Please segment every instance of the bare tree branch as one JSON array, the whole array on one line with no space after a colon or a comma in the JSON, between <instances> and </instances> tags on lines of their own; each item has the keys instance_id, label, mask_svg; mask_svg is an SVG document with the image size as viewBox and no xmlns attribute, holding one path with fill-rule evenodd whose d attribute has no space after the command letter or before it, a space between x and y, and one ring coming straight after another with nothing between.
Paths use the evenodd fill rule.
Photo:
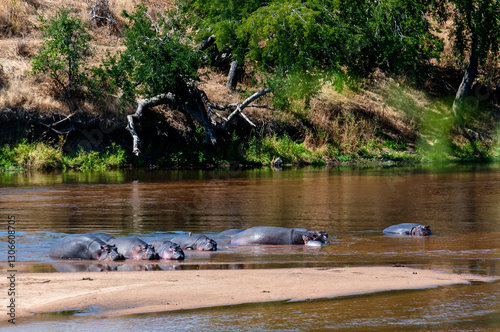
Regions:
<instances>
[{"instance_id":1,"label":"bare tree branch","mask_svg":"<svg viewBox=\"0 0 500 332\"><path fill-rule=\"evenodd\" d=\"M217 143L216 130L222 130L227 131L238 114L252 126L257 127L242 111L247 107L264 107L257 105L252 105L251 102L271 91L270 88L259 91L248 98L240 104L234 104L224 106L216 104L210 102L204 91L192 86L193 100L186 104L178 106L178 110L190 116L201 124L205 128L206 136L206 141L214 145ZM145 109L163 104L174 104L176 100L176 96L171 93L167 93L158 95L152 98L138 99L136 112L127 116L128 123L126 128L132 136L133 140L133 152L137 157L141 152L141 140L135 129L135 122L140 120ZM227 109L231 107L237 107L227 118L214 111L212 108L215 104L217 109ZM224 121L218 123L213 116L214 115Z\"/></svg>"}]
</instances>

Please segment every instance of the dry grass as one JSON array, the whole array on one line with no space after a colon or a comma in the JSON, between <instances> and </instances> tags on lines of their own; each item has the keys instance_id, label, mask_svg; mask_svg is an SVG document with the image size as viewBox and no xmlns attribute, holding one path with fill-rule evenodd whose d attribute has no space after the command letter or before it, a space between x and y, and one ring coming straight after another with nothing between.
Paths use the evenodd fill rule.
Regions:
<instances>
[{"instance_id":1,"label":"dry grass","mask_svg":"<svg viewBox=\"0 0 500 332\"><path fill-rule=\"evenodd\" d=\"M347 89L341 92L336 91L331 85L324 85L321 92L311 103L311 110L306 117L314 130L308 133L305 138L305 143L308 148L315 151L325 152L330 145L336 147L340 153L353 154L372 142L380 144L385 139L389 138L395 141L413 142L416 138L417 122L407 115L404 108L398 108L394 101L399 99L393 95L398 90L394 88L394 81L383 77L379 77L378 88L370 87L355 93ZM407 94L422 103L427 103L425 95L420 95L415 91L415 95ZM425 109L424 105L420 106Z\"/></svg>"},{"instance_id":2,"label":"dry grass","mask_svg":"<svg viewBox=\"0 0 500 332\"><path fill-rule=\"evenodd\" d=\"M4 36L26 36L31 31L36 19L37 10L40 6L37 0L28 1L16 0L0 0L0 35Z\"/></svg>"},{"instance_id":3,"label":"dry grass","mask_svg":"<svg viewBox=\"0 0 500 332\"><path fill-rule=\"evenodd\" d=\"M64 110L64 106L53 98L47 91L48 85L41 82L37 82L32 78L28 78L28 74L31 70L31 64L29 56L36 47L37 41L28 39L21 40L16 38L10 38L12 39L0 40L2 79L0 98L0 108L14 108L35 109L42 112L48 112L58 110Z\"/></svg>"},{"instance_id":4,"label":"dry grass","mask_svg":"<svg viewBox=\"0 0 500 332\"><path fill-rule=\"evenodd\" d=\"M153 11L162 11L173 6L171 1L149 0L144 1L134 0L118 0L114 1L100 0L0 0L0 108L16 108L35 109L41 112L68 112L66 106L55 98L47 78L28 78L27 74L31 71L31 56L36 53L38 48L42 41L40 37L40 15L46 18L52 17L59 6L68 9L90 27L89 31L93 37L93 46L95 50L95 56L89 59L87 65L92 66L99 65L102 58L108 50L112 53L120 49L123 26L123 20L120 15L123 10L133 11L138 3L143 3ZM108 15L116 19L117 24L102 24L91 18L91 8L96 5L108 5L109 11ZM101 111L117 112L117 107L114 102L104 101L96 107ZM81 108L95 113L96 106L86 103Z\"/></svg>"}]
</instances>

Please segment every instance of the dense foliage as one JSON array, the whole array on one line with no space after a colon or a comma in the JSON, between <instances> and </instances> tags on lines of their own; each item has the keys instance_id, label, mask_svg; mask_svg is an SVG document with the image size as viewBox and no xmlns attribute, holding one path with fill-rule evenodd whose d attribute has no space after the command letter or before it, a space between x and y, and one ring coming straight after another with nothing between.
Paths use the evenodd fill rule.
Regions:
<instances>
[{"instance_id":1,"label":"dense foliage","mask_svg":"<svg viewBox=\"0 0 500 332\"><path fill-rule=\"evenodd\" d=\"M121 90L125 99L133 103L138 98L147 98L165 93L173 93L181 104L187 96L188 86L198 79L197 72L200 62L200 57L188 43L183 42L180 36L173 30L169 20L159 12L154 16L149 15L147 8L142 4L137 6L136 11L131 13L124 11L121 15L128 20L129 24L125 25L125 34L124 45L126 49L116 55L108 57L97 72L114 90Z\"/></svg>"},{"instance_id":2,"label":"dense foliage","mask_svg":"<svg viewBox=\"0 0 500 332\"><path fill-rule=\"evenodd\" d=\"M343 0L329 1L321 0L253 1L221 0L208 2L199 0L179 0L180 7L189 18L188 25L197 27L196 32L200 40L213 33L217 38L217 46L220 51L229 49L239 60L250 59L266 70L284 73L293 69L334 68L344 65L349 70L361 71L378 66L386 66L395 70L401 70L414 67L438 56L442 48L442 42L432 33L433 29L426 15L431 9L431 1L425 0L404 1L400 0L382 1Z\"/></svg>"},{"instance_id":3,"label":"dense foliage","mask_svg":"<svg viewBox=\"0 0 500 332\"><path fill-rule=\"evenodd\" d=\"M272 77L273 87L278 87L276 97L286 101L276 105L285 106L288 99L305 98L306 104L320 88L319 80L340 81L339 87L346 82L346 78L364 77L370 74L375 67L394 72L418 75L431 59L438 58L443 48L443 42L436 36L427 16L433 9L431 0L415 0L411 1L395 0L382 1L346 0L327 1L322 0L250 1L228 0L205 1L199 0L178 0L181 15L186 16L185 27L194 33L199 42L211 35L215 35L217 51L228 53L241 64L245 62L261 70L265 77Z\"/></svg>"},{"instance_id":4,"label":"dense foliage","mask_svg":"<svg viewBox=\"0 0 500 332\"><path fill-rule=\"evenodd\" d=\"M472 51L476 52L480 62L484 63L488 57L494 58L498 57L500 50L500 1L496 0L452 0L451 2L454 6L455 10L451 13L454 25L453 33L454 47L455 55L463 61L466 60L466 56ZM441 16L445 18L449 17L450 13L445 13Z\"/></svg>"}]
</instances>

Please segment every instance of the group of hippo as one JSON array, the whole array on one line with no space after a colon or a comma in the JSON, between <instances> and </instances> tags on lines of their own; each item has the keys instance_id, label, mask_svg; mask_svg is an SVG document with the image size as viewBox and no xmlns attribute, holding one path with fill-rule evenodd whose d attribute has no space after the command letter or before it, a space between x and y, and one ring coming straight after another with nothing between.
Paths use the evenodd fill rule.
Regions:
<instances>
[{"instance_id":1,"label":"group of hippo","mask_svg":"<svg viewBox=\"0 0 500 332\"><path fill-rule=\"evenodd\" d=\"M184 260L185 257L184 250L208 250L213 251L217 250L217 245L215 241L202 234L188 234L176 236L170 240L157 238L146 242L139 238L134 236L116 238L109 235L97 233L88 233L68 235L56 242L51 248L49 256L55 259L80 259L103 260L110 260L114 261L127 259L142 260Z\"/></svg>"},{"instance_id":2,"label":"group of hippo","mask_svg":"<svg viewBox=\"0 0 500 332\"><path fill-rule=\"evenodd\" d=\"M202 234L188 234L180 235L168 240L160 238L151 239L146 242L135 236L115 238L109 235L97 233L88 233L69 235L59 240L52 246L49 256L54 259L75 259L108 260L114 261L127 259L140 260L185 260L184 250L194 250L217 251L217 243L212 239ZM263 226L257 226L245 230L241 229L232 229L217 234L222 238L229 238L231 244L238 245L293 245L322 246L327 242L328 236L327 232L310 230L303 228L294 228ZM410 223L405 223L391 226L383 230L384 233L395 235L426 236L431 235L429 226Z\"/></svg>"}]
</instances>

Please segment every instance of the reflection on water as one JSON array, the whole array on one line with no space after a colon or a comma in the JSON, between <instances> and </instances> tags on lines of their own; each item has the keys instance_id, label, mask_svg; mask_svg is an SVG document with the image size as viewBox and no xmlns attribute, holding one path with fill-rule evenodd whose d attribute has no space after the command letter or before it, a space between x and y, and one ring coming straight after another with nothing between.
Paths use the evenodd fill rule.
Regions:
<instances>
[{"instance_id":1,"label":"reflection on water","mask_svg":"<svg viewBox=\"0 0 500 332\"><path fill-rule=\"evenodd\" d=\"M495 165L434 168L344 169L292 169L276 172L267 169L249 170L121 170L108 172L22 173L0 173L0 210L5 220L9 214L16 216L19 271L46 272L105 271L191 269L225 269L291 267L327 267L398 264L463 273L500 275L500 171ZM335 300L235 307L130 317L103 321L90 317L71 316L57 322L84 322L84 326L98 329L109 324L126 327L144 327L147 321L162 327L167 320L175 330L180 321L196 330L209 325L216 330L246 329L265 330L267 325L284 331L320 328L351 330L373 326L384 329L470 330L487 330L493 326L499 327L498 291L492 285L474 285L466 287L451 287L422 291L388 293ZM115 236L136 235L142 238L169 237L188 232L207 234L218 242L218 252L186 252L186 261L143 263L130 261L118 263L53 261L48 256L50 246L67 233L103 232ZM216 236L219 232L232 228L247 228L259 225L301 227L328 231L333 243L321 248L298 246L235 246ZM415 222L430 225L434 236L422 238L384 236L381 231L387 226L402 222ZM39 316L21 325L35 329ZM0 263L0 271L6 271L6 263ZM42 318L51 322L55 318Z\"/></svg>"}]
</instances>

